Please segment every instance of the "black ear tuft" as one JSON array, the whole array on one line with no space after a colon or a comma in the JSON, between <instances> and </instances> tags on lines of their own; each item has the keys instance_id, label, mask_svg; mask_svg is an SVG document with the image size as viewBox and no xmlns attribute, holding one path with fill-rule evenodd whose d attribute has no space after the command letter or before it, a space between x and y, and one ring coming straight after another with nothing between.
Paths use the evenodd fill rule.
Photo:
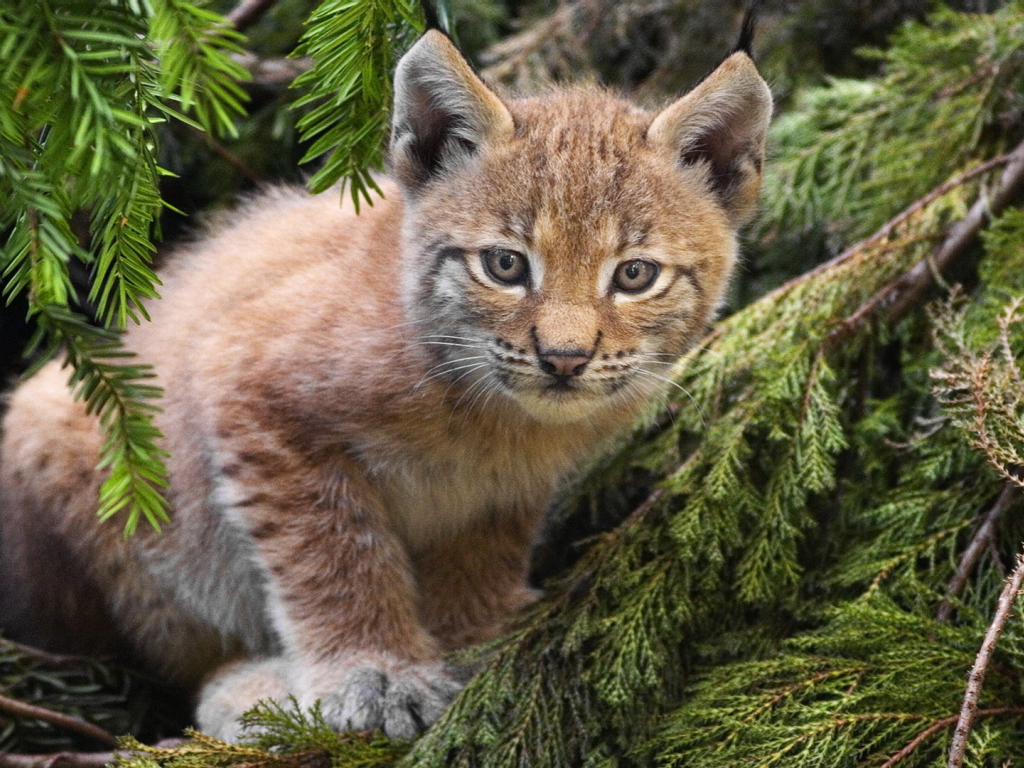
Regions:
<instances>
[{"instance_id":1,"label":"black ear tuft","mask_svg":"<svg viewBox=\"0 0 1024 768\"><path fill-rule=\"evenodd\" d=\"M432 30L437 30L442 32L448 34L447 30L442 27L437 11L433 4L430 0L421 0L420 2L425 20L425 31Z\"/></svg>"},{"instance_id":2,"label":"black ear tuft","mask_svg":"<svg viewBox=\"0 0 1024 768\"><path fill-rule=\"evenodd\" d=\"M732 53L739 52L743 52L752 57L752 46L755 34L757 18L762 0L751 0L747 7L743 19L740 34Z\"/></svg>"}]
</instances>

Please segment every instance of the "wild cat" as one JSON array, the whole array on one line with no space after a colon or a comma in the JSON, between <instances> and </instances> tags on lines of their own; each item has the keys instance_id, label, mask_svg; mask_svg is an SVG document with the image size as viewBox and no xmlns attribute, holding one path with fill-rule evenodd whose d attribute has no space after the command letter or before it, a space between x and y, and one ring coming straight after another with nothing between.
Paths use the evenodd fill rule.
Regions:
<instances>
[{"instance_id":1,"label":"wild cat","mask_svg":"<svg viewBox=\"0 0 1024 768\"><path fill-rule=\"evenodd\" d=\"M736 229L751 216L760 183L772 95L745 50L737 50L688 94L654 114L597 89L556 89L534 98L503 98L481 81L444 33L431 29L401 59L397 72L386 197L357 216L333 195L312 197L296 190L273 190L175 257L149 324L130 329L125 344L154 366L166 393L158 423L166 436L173 521L162 534L142 530L129 540L95 519L101 439L97 424L69 394L60 362L52 362L10 396L0 460L0 560L4 625L14 636L49 648L122 652L199 693L197 722L202 731L231 740L239 735L238 716L261 698L295 696L305 706L320 700L328 723L339 729L382 728L389 736L411 737L436 720L461 686L442 661L445 652L498 634L508 615L535 598L527 580L529 548L555 490L635 420L664 388L667 367L707 328L726 286L737 251Z\"/></svg>"}]
</instances>

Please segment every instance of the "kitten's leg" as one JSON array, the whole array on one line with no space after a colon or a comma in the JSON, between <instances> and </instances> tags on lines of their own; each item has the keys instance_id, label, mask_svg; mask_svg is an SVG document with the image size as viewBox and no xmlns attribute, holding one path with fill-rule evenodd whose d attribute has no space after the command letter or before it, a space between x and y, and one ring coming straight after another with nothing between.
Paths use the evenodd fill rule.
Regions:
<instances>
[{"instance_id":1,"label":"kitten's leg","mask_svg":"<svg viewBox=\"0 0 1024 768\"><path fill-rule=\"evenodd\" d=\"M233 451L223 469L222 499L228 515L247 528L265 573L268 613L282 642L285 660L275 671L287 677L285 688L305 707L319 700L328 723L341 730L382 728L390 736L411 737L436 720L460 688L440 662L440 646L419 621L417 586L404 548L387 527L380 499L354 466L331 467L336 483L325 482L326 471L305 462L284 446L271 446L265 432L258 446ZM263 685L268 696L280 694L279 685L266 685L267 661L253 661L216 677L202 693L199 726L215 735L234 737L233 720L259 697Z\"/></svg>"},{"instance_id":2,"label":"kitten's leg","mask_svg":"<svg viewBox=\"0 0 1024 768\"><path fill-rule=\"evenodd\" d=\"M500 634L508 617L517 610L535 601L540 593L528 586L530 551L536 535L541 515L537 513L506 513L490 515L458 534L447 538L415 558L415 567L421 587L424 622L433 635L449 650L490 639Z\"/></svg>"}]
</instances>

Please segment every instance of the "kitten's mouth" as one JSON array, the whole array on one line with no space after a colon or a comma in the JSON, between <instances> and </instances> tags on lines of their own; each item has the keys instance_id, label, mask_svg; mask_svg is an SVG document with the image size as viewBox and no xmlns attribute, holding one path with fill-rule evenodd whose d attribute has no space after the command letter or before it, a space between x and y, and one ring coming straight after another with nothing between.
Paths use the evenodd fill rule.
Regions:
<instances>
[{"instance_id":1,"label":"kitten's mouth","mask_svg":"<svg viewBox=\"0 0 1024 768\"><path fill-rule=\"evenodd\" d=\"M564 379L557 379L547 383L543 390L548 393L560 394L573 392L578 393L582 392L582 388L572 380Z\"/></svg>"}]
</instances>

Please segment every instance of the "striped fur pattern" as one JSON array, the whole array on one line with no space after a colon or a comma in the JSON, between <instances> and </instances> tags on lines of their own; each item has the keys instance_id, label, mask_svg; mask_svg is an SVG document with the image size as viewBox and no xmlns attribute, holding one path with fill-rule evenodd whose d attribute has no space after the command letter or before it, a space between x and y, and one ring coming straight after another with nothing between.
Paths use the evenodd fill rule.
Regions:
<instances>
[{"instance_id":1,"label":"striped fur pattern","mask_svg":"<svg viewBox=\"0 0 1024 768\"><path fill-rule=\"evenodd\" d=\"M53 649L121 652L198 693L198 726L215 736L237 738L239 715L260 698L293 695L304 705L318 700L337 729L382 727L391 736L412 736L435 720L462 685L442 660L446 651L494 637L510 614L536 598L527 581L530 547L551 496L663 393L670 364L705 331L724 292L736 255L735 229L752 213L761 173L771 95L745 52L735 53L693 91L655 115L596 89L569 89L520 100L501 98L481 81L443 34L431 30L404 57L397 72L390 180L382 180L386 197L358 216L334 196L310 197L297 190L271 190L175 257L149 324L129 330L127 344L155 368L166 393L159 421L170 456L172 523L162 535L143 530L128 540L95 519L100 437L95 421L67 393L65 372L54 362L10 395L0 459L0 557L3 618L9 633Z\"/></svg>"}]
</instances>

